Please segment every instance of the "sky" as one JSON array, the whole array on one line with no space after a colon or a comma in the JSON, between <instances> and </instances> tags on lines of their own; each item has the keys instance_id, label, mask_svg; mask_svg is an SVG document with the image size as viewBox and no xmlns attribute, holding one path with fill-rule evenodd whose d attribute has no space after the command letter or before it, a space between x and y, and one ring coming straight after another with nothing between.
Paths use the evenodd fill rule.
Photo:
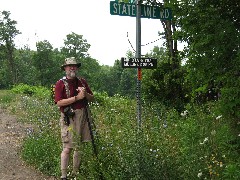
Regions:
<instances>
[{"instance_id":1,"label":"sky","mask_svg":"<svg viewBox=\"0 0 240 180\"><path fill-rule=\"evenodd\" d=\"M96 59L102 65L108 65L112 66L116 60L126 56L128 50L133 51L136 49L136 17L112 15L110 13L110 0L0 0L0 11L10 11L11 15L10 16L11 19L17 21L16 27L22 34L16 36L15 43L19 48L28 45L31 49L36 50L35 44L39 41L47 40L52 44L54 48L58 48L63 47L65 37L73 32L83 36L91 46L88 52L92 58ZM158 32L164 30L159 19L151 19L141 18L141 44L146 46L141 46L141 54L143 55L151 51L154 46L162 47L163 41L159 40ZM133 45L134 50L132 48Z\"/></svg>"}]
</instances>

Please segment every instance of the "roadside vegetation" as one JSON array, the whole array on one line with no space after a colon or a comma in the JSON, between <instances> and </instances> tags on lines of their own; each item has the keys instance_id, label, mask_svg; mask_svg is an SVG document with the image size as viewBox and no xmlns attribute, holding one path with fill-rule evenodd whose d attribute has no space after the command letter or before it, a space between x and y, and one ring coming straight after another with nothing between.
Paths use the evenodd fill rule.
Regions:
<instances>
[{"instance_id":1,"label":"roadside vegetation","mask_svg":"<svg viewBox=\"0 0 240 180\"><path fill-rule=\"evenodd\" d=\"M15 46L14 40L21 32L16 28L17 21L11 19L11 13L7 11L0 11L0 91L1 107L16 115L21 123L30 123L32 128L27 129L28 137L24 140L21 155L26 162L48 175L59 176L60 171L59 166L61 147L59 127L59 114L58 109L51 100L50 86L65 75L60 69L65 57L74 57L82 63L79 75L87 80L97 99L90 106L96 125L95 133L98 156L94 156L91 143L81 146L84 150L79 178L98 179L98 175L102 174L106 179L227 179L240 179L240 59L240 21L239 0L208 1L176 0L168 1L142 0L143 4L172 8L173 20L161 20L157 22L162 24L163 29L159 31L159 39L165 40L163 44L153 41L157 44L152 51L142 56L157 59L157 69L142 69L141 86L142 114L142 123L140 127L137 121L136 83L137 73L136 68L122 68L120 59L113 59L114 66L100 65L97 59L92 58L88 51L91 46L83 36L74 32L66 35L61 48L56 48L47 40L36 42L36 50L31 50L29 45L23 45L22 49ZM130 58L135 57L135 50L126 52L126 57ZM185 45L183 49L179 50L179 41Z\"/></svg>"},{"instance_id":2,"label":"roadside vegetation","mask_svg":"<svg viewBox=\"0 0 240 180\"><path fill-rule=\"evenodd\" d=\"M218 103L208 103L204 105L198 105L188 104L183 112L180 113L173 108L167 108L161 104L143 105L143 118L142 125L139 129L136 118L136 102L134 100L117 95L110 97L103 93L96 93L96 100L90 106L95 122L96 127L95 131L95 141L98 151L98 158L94 156L91 143L85 144L82 159L81 169L79 177L87 179L97 179L100 171L106 179L218 179L240 179L240 159L239 155L240 143L240 136L234 129L232 120L225 117L218 111ZM20 85L15 87L10 91L0 91L1 106L17 116L20 122L33 124L32 128L26 130L28 134L23 143L21 154L22 158L28 163L46 174L54 176L59 176L60 171L59 164L61 148L58 110L51 100L50 95L50 91L41 87L33 87L25 85ZM39 91L47 93L36 93ZM30 91L26 91L27 86Z\"/></svg>"}]
</instances>

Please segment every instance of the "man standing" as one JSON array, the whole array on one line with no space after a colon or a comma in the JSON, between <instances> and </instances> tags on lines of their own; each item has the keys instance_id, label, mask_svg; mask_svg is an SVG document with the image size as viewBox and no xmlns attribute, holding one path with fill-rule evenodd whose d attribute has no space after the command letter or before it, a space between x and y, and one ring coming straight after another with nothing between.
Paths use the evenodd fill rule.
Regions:
<instances>
[{"instance_id":1,"label":"man standing","mask_svg":"<svg viewBox=\"0 0 240 180\"><path fill-rule=\"evenodd\" d=\"M93 94L87 83L85 79L77 77L77 73L78 69L81 65L81 63L77 63L75 57L69 57L71 58L66 58L64 63L60 68L65 71L67 77L64 77L58 81L55 86L55 102L59 108L61 112L60 124L61 128L61 136L63 145L63 149L61 155L61 180L67 180L67 169L69 161L71 151L74 150L73 157L73 176L79 171L80 163L80 157L79 147L76 146L81 142L91 141L91 136L88 124L89 119L86 107L88 106L88 101L92 101L94 98Z\"/></svg>"}]
</instances>

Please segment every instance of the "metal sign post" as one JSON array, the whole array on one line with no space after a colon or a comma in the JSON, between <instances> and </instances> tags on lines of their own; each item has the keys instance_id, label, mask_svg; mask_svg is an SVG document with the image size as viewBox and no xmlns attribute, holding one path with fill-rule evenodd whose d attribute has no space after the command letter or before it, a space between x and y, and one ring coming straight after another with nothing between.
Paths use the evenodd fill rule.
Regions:
<instances>
[{"instance_id":1,"label":"metal sign post","mask_svg":"<svg viewBox=\"0 0 240 180\"><path fill-rule=\"evenodd\" d=\"M170 8L164 8L156 6L152 6L144 5L142 4L142 0L130 0L131 3L125 3L121 1L116 0L114 1L110 1L110 14L113 15L125 16L136 17L136 53L135 58L121 58L123 68L136 68L137 70L137 86L136 90L137 106L137 116L138 130L141 128L142 124L141 116L142 112L141 91L142 69L143 68L149 69L153 69L157 68L157 60L152 58L141 58L141 18L158 19L168 20L172 19L172 12Z\"/></svg>"},{"instance_id":2,"label":"metal sign post","mask_svg":"<svg viewBox=\"0 0 240 180\"><path fill-rule=\"evenodd\" d=\"M141 58L141 0L137 0L136 3L136 54L136 58ZM137 99L137 116L138 128L141 128L142 121L141 118L142 111L141 96L141 81L142 73L141 68L138 68L137 71L138 71L137 86L137 91L136 95Z\"/></svg>"}]
</instances>

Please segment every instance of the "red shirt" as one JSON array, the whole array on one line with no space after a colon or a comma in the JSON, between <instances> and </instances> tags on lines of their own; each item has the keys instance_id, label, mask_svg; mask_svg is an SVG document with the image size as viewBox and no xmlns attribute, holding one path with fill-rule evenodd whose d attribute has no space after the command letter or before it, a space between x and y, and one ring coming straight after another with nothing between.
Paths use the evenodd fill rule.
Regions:
<instances>
[{"instance_id":1,"label":"red shirt","mask_svg":"<svg viewBox=\"0 0 240 180\"><path fill-rule=\"evenodd\" d=\"M78 93L76 89L79 87L84 87L86 88L86 92L92 95L94 95L93 94L87 83L85 79L81 78L80 77L81 81L77 78L73 79L67 79L66 77L66 81L67 80L70 92L70 97L76 96ZM56 82L55 91L55 102L56 104L59 100L66 99L68 98L66 92L65 86L63 80L59 80ZM86 107L88 102L86 98L77 101L70 105L74 109L80 109ZM61 108L60 106L60 111L63 112L63 110L65 107L66 106L62 106Z\"/></svg>"}]
</instances>

